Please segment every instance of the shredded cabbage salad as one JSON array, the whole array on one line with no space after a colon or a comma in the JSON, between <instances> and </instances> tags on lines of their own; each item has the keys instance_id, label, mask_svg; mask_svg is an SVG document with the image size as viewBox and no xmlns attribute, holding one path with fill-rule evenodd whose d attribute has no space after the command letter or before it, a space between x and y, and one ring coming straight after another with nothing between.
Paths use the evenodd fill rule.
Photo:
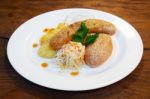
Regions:
<instances>
[{"instance_id":1,"label":"shredded cabbage salad","mask_svg":"<svg viewBox=\"0 0 150 99\"><path fill-rule=\"evenodd\" d=\"M80 69L81 65L84 64L84 59L85 49L85 45L84 47L81 43L70 41L70 42L64 45L63 46L57 53L56 57L57 59L57 63L60 67L62 69Z\"/></svg>"}]
</instances>

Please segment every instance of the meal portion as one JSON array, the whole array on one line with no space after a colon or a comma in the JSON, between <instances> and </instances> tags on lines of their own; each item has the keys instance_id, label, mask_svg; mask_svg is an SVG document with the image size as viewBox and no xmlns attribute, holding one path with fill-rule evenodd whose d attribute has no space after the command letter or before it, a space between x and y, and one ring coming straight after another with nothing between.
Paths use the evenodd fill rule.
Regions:
<instances>
[{"instance_id":1,"label":"meal portion","mask_svg":"<svg viewBox=\"0 0 150 99\"><path fill-rule=\"evenodd\" d=\"M55 50L59 50L62 46L63 45L67 43L67 42L71 40L73 34L75 34L80 27L82 22L84 22L86 26L88 29L88 33L105 33L111 35L113 35L115 32L115 26L111 23L101 20L97 19L88 19L88 20L77 22L65 27L56 34L55 37L53 37L50 41L50 43L49 43L51 47Z\"/></svg>"},{"instance_id":2,"label":"meal portion","mask_svg":"<svg viewBox=\"0 0 150 99\"><path fill-rule=\"evenodd\" d=\"M96 67L97 67L103 63L108 59L112 52L113 48L111 36L112 35L114 34L116 30L115 26L111 23L103 20L97 19L86 19L88 20L79 21L69 25L67 25L63 23L57 24L59 25L55 28L48 28L44 30L45 34L45 35L41 37L40 41L40 45L41 45L38 51L38 55L44 58L56 58L58 66L63 69L76 69L78 70L83 64L87 64L88 66L93 68Z\"/></svg>"}]
</instances>

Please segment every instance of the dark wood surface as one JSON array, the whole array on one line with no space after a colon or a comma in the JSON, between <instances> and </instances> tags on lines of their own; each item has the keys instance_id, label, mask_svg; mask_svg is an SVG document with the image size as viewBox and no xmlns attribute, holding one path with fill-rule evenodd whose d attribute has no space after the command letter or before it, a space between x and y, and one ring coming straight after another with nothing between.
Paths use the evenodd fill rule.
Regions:
<instances>
[{"instance_id":1,"label":"dark wood surface","mask_svg":"<svg viewBox=\"0 0 150 99\"><path fill-rule=\"evenodd\" d=\"M1 0L0 3L0 99L67 99L69 96L69 99L112 99L150 99L150 0ZM144 46L144 54L142 60L136 69L128 76L122 80L116 83L106 87L94 90L89 91L77 92L73 92L61 91L45 88L34 84L26 80L19 75L12 67L8 60L6 52L7 43L11 35L17 27L27 20L39 14L50 11L58 9L67 8L71 8L74 7L78 7L91 8L108 12L116 15L121 17L126 20L130 23L137 29L143 40Z\"/></svg>"}]
</instances>

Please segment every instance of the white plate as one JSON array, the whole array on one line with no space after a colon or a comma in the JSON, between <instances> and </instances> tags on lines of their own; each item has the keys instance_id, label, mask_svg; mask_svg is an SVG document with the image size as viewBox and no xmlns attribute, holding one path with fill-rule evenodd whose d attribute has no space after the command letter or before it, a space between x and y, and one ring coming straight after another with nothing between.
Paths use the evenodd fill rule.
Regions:
<instances>
[{"instance_id":1,"label":"white plate","mask_svg":"<svg viewBox=\"0 0 150 99\"><path fill-rule=\"evenodd\" d=\"M8 43L7 52L8 57L10 62L16 71L25 78L32 82L36 83L36 84L50 88L62 90L78 91L83 90L89 90L103 87L114 83L122 79L132 72L137 66L139 63L141 59L143 52L143 46L141 38L136 30L128 23L122 19L114 15L104 12L96 10L89 9L85 9L75 8L73 9L65 9L48 12L35 17L24 23L14 32L10 39ZM39 48L32 48L32 44L35 43L39 43L39 39L43 33L43 29L47 27L56 27L58 23L63 22L67 16L74 12L83 13L88 13L92 15L96 18L102 19L111 22L116 26L117 30L116 35L112 36L113 42L113 48L114 46L113 52L110 58L103 64L99 67L93 69L85 66L85 67L80 70L80 74L79 75L75 77L71 76L68 72L61 72L59 68L56 67L55 61L53 58L52 60L44 59L40 58L37 54L37 49ZM49 63L49 67L47 68L43 68L39 65L43 62L47 62Z\"/></svg>"}]
</instances>

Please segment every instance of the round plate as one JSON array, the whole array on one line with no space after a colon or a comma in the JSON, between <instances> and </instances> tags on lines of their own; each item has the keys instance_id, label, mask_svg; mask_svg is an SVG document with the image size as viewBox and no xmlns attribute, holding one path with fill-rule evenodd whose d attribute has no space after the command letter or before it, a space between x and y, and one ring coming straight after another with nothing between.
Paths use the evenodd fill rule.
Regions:
<instances>
[{"instance_id":1,"label":"round plate","mask_svg":"<svg viewBox=\"0 0 150 99\"><path fill-rule=\"evenodd\" d=\"M29 20L21 25L12 35L8 43L7 52L8 57L10 62L15 70L21 75L25 78L32 82L45 87L62 90L74 91L89 90L103 87L114 83L122 79L132 72L137 66L139 63L141 59L143 52L143 44L141 38L136 30L128 23L122 19L114 15L104 12L96 10L88 9L74 8L72 9L65 9L57 10L45 13L37 16ZM72 13L77 13L86 13L90 14L94 16L94 18L102 19L108 21L112 23L116 26L117 30L115 34L115 35L112 36L113 46L113 52L110 58L103 64L97 68L90 68L87 66L83 66L83 69L82 67L78 76L71 76L69 72L71 71L61 71L58 67L55 62L55 59L44 59L38 56L37 53L38 47L33 49L32 44L34 43L38 43L39 45L39 40L40 38L43 34L43 29L47 27L56 27L58 23L63 22L64 22L68 15ZM49 64L48 68L42 68L41 65L42 62L46 62Z\"/></svg>"}]
</instances>

